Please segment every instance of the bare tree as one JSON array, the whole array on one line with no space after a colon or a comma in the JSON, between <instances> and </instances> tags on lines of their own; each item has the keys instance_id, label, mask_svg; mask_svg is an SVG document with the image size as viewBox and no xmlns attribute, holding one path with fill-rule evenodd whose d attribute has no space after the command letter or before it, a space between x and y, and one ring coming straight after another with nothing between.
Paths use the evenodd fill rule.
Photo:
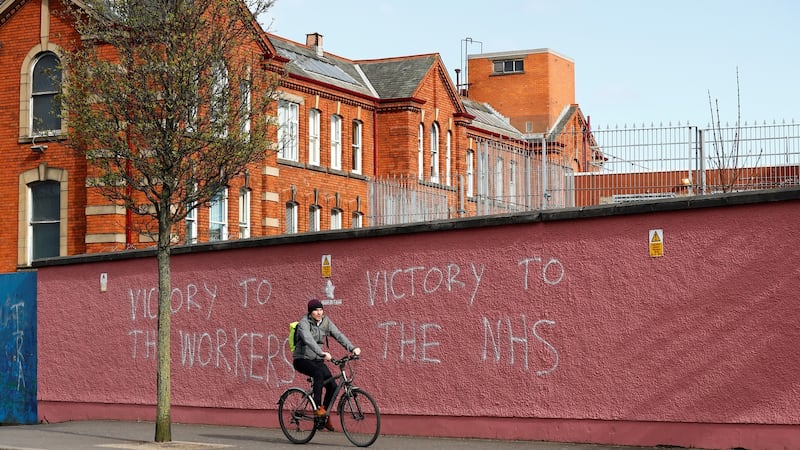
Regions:
<instances>
[{"instance_id":1,"label":"bare tree","mask_svg":"<svg viewBox=\"0 0 800 450\"><path fill-rule=\"evenodd\" d=\"M81 39L64 56L66 86L61 99L68 122L71 143L88 161L89 185L100 189L103 195L140 215L156 229L151 231L157 238L158 302L157 403L155 437L156 442L171 441L170 302L171 287L170 260L171 234L193 208L211 201L233 178L242 175L249 165L264 159L270 146L268 113L280 75L268 69L262 31L254 18L270 9L274 0L83 0L69 11Z\"/></svg>"},{"instance_id":2,"label":"bare tree","mask_svg":"<svg viewBox=\"0 0 800 450\"><path fill-rule=\"evenodd\" d=\"M726 140L725 132L729 127L723 127L720 117L719 99L712 100L710 90L708 92L709 104L711 116L711 124L713 153L709 158L714 167L712 185L725 192L732 192L740 182L742 171L741 166L745 159L752 156L742 149L741 134L742 130L741 117L741 105L739 71L737 66L736 73L737 113L736 120L733 130L733 136L731 140Z\"/></svg>"}]
</instances>

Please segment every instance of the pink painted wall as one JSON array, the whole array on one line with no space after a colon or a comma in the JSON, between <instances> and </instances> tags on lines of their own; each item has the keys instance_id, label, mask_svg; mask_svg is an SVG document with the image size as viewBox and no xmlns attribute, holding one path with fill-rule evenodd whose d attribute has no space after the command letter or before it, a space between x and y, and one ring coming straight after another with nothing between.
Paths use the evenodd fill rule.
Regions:
<instances>
[{"instance_id":1,"label":"pink painted wall","mask_svg":"<svg viewBox=\"0 0 800 450\"><path fill-rule=\"evenodd\" d=\"M309 298L325 296L320 259L330 254L335 303L325 311L363 351L356 382L375 395L383 412L385 433L465 436L644 445L666 444L710 448L800 448L800 310L797 306L800 254L797 243L800 203L794 201L520 224L173 255L172 359L174 420L276 426L275 402L286 387L306 382L292 370L286 338L288 321L299 319ZM39 415L51 421L97 418L153 418L155 405L156 265L154 258L41 267L38 274ZM649 256L650 231L662 229L663 257ZM100 292L100 273L108 273L108 290Z\"/></svg>"}]
</instances>

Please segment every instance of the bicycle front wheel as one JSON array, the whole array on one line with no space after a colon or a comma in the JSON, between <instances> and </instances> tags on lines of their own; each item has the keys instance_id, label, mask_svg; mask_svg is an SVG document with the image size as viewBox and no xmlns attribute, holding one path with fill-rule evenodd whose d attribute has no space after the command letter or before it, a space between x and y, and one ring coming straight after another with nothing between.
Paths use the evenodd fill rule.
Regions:
<instances>
[{"instance_id":1,"label":"bicycle front wheel","mask_svg":"<svg viewBox=\"0 0 800 450\"><path fill-rule=\"evenodd\" d=\"M338 405L338 413L340 417L342 429L347 438L355 445L361 447L367 447L373 444L379 436L380 428L380 413L377 404L370 394L358 388L353 388L350 392L343 395Z\"/></svg>"},{"instance_id":2,"label":"bicycle front wheel","mask_svg":"<svg viewBox=\"0 0 800 450\"><path fill-rule=\"evenodd\" d=\"M290 442L297 444L304 444L310 441L316 433L315 418L312 401L307 392L298 388L290 388L283 393L278 403L278 411L280 427L284 434Z\"/></svg>"}]
</instances>

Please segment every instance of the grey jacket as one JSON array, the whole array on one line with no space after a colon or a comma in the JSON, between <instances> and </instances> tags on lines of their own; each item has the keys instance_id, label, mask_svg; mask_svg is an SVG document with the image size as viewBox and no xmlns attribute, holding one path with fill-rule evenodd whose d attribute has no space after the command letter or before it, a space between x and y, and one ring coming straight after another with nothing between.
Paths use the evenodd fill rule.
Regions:
<instances>
[{"instance_id":1,"label":"grey jacket","mask_svg":"<svg viewBox=\"0 0 800 450\"><path fill-rule=\"evenodd\" d=\"M345 348L348 352L352 352L355 347L327 316L323 316L322 320L318 325L309 315L305 315L299 321L296 328L295 333L298 334L297 343L293 355L293 359L303 358L311 360L318 360L323 359L323 351L322 346L323 342L327 336L331 336Z\"/></svg>"}]
</instances>

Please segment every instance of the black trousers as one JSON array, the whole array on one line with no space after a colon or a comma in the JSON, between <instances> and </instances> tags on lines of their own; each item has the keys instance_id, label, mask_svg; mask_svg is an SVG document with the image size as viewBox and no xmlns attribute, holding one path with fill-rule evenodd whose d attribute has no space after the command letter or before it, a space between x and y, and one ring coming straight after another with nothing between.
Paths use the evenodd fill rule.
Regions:
<instances>
[{"instance_id":1,"label":"black trousers","mask_svg":"<svg viewBox=\"0 0 800 450\"><path fill-rule=\"evenodd\" d=\"M313 378L313 397L316 404L324 406L326 410L330 410L330 404L337 385L336 381L332 378L325 386L325 392L324 403L321 403L322 395L323 383L326 379L331 378L332 375L328 367L323 360L310 360L303 358L298 358L293 361L294 370Z\"/></svg>"}]
</instances>

